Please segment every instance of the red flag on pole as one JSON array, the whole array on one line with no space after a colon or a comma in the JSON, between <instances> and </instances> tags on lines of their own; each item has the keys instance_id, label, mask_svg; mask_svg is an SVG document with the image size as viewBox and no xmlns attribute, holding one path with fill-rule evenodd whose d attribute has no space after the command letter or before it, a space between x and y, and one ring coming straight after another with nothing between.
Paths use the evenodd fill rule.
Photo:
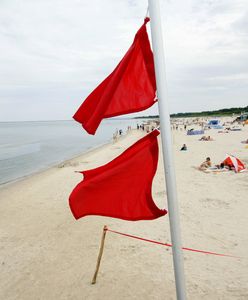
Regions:
<instances>
[{"instance_id":1,"label":"red flag on pole","mask_svg":"<svg viewBox=\"0 0 248 300\"><path fill-rule=\"evenodd\" d=\"M146 109L153 105L156 102L155 97L156 86L153 56L150 45L146 29L146 24L150 18L146 18L143 24L136 34L133 43L123 58L112 73L89 95L74 115L73 118L80 123L89 134L95 134L96 131L102 119L130 113L138 112Z\"/></svg>"},{"instance_id":2,"label":"red flag on pole","mask_svg":"<svg viewBox=\"0 0 248 300\"><path fill-rule=\"evenodd\" d=\"M155 130L138 141L109 163L95 169L81 172L84 176L84 180L76 186L70 195L69 202L71 210L75 218L78 219L87 215L98 215L134 221L139 220L151 220L165 215L168 211L159 209L154 202L152 196L152 184L153 178L156 172L158 159L158 145L157 140L158 130Z\"/></svg>"}]
</instances>

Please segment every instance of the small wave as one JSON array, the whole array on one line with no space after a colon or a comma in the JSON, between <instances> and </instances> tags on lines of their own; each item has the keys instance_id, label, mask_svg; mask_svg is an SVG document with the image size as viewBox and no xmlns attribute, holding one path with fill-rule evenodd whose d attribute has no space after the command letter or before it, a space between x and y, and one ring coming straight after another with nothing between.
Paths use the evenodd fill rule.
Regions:
<instances>
[{"instance_id":1,"label":"small wave","mask_svg":"<svg viewBox=\"0 0 248 300\"><path fill-rule=\"evenodd\" d=\"M4 160L12 158L14 158L25 155L38 152L40 151L40 143L33 143L31 144L19 145L8 147L4 147L0 149L0 160Z\"/></svg>"}]
</instances>

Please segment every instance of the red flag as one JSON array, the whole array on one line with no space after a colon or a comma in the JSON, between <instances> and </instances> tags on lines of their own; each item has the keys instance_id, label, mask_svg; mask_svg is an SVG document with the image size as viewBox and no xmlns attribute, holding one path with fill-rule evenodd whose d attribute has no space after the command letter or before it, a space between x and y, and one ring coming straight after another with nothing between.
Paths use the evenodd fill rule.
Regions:
<instances>
[{"instance_id":1,"label":"red flag","mask_svg":"<svg viewBox=\"0 0 248 300\"><path fill-rule=\"evenodd\" d=\"M110 162L98 168L81 172L84 176L84 180L77 185L72 192L69 199L70 208L75 218L78 219L87 215L98 215L134 221L139 220L146 220L155 219L166 214L168 211L159 209L154 202L152 196L152 184L153 178L156 172L158 159L158 145L157 141L158 129L154 131L142 138L116 158Z\"/></svg>"},{"instance_id":2,"label":"red flag","mask_svg":"<svg viewBox=\"0 0 248 300\"><path fill-rule=\"evenodd\" d=\"M73 117L77 121L82 124L85 130L90 134L95 134L96 131L102 119L140 111L147 109L156 102L155 97L156 86L153 55L150 46L145 24L150 20L146 17L144 23L136 34L134 41L128 51L112 73L88 96Z\"/></svg>"}]
</instances>

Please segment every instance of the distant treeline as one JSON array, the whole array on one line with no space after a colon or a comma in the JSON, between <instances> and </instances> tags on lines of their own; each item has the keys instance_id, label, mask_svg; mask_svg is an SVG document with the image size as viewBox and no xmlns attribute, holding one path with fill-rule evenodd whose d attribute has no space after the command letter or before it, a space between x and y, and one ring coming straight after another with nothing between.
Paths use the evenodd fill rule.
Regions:
<instances>
[{"instance_id":1,"label":"distant treeline","mask_svg":"<svg viewBox=\"0 0 248 300\"><path fill-rule=\"evenodd\" d=\"M226 116L236 114L234 115L239 115L243 112L248 112L248 106L245 107L232 108L210 111L195 112L181 113L173 114L169 115L173 118L188 117L194 117L213 116Z\"/></svg>"},{"instance_id":2,"label":"distant treeline","mask_svg":"<svg viewBox=\"0 0 248 300\"><path fill-rule=\"evenodd\" d=\"M248 112L248 106L244 107L232 108L229 108L211 111L193 112L181 113L171 114L170 117L174 118L191 117L195 117L214 116L226 116L236 114L234 115L239 115L243 112ZM153 115L155 116L149 116L137 117L134 119L149 118L156 118L160 117L157 115Z\"/></svg>"},{"instance_id":3,"label":"distant treeline","mask_svg":"<svg viewBox=\"0 0 248 300\"><path fill-rule=\"evenodd\" d=\"M134 119L158 119L159 117L159 115L153 115L149 116L144 116L138 117L134 117Z\"/></svg>"}]
</instances>

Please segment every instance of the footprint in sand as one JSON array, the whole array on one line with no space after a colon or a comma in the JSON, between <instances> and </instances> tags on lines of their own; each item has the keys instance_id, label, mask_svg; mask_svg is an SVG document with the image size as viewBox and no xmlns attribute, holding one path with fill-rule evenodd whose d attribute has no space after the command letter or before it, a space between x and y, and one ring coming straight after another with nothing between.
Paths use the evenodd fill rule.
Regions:
<instances>
[{"instance_id":1,"label":"footprint in sand","mask_svg":"<svg viewBox=\"0 0 248 300\"><path fill-rule=\"evenodd\" d=\"M69 167L74 167L79 165L79 163L77 162L65 162L60 164L56 167L60 168Z\"/></svg>"},{"instance_id":2,"label":"footprint in sand","mask_svg":"<svg viewBox=\"0 0 248 300\"><path fill-rule=\"evenodd\" d=\"M200 202L202 202L204 205L204 207L208 207L209 208L214 207L214 208L218 207L225 208L229 208L229 203L222 200L218 199L204 198L206 199L201 199Z\"/></svg>"},{"instance_id":3,"label":"footprint in sand","mask_svg":"<svg viewBox=\"0 0 248 300\"><path fill-rule=\"evenodd\" d=\"M157 197L158 196L162 196L160 197L165 196L165 191L158 191L160 192L156 192Z\"/></svg>"}]
</instances>

